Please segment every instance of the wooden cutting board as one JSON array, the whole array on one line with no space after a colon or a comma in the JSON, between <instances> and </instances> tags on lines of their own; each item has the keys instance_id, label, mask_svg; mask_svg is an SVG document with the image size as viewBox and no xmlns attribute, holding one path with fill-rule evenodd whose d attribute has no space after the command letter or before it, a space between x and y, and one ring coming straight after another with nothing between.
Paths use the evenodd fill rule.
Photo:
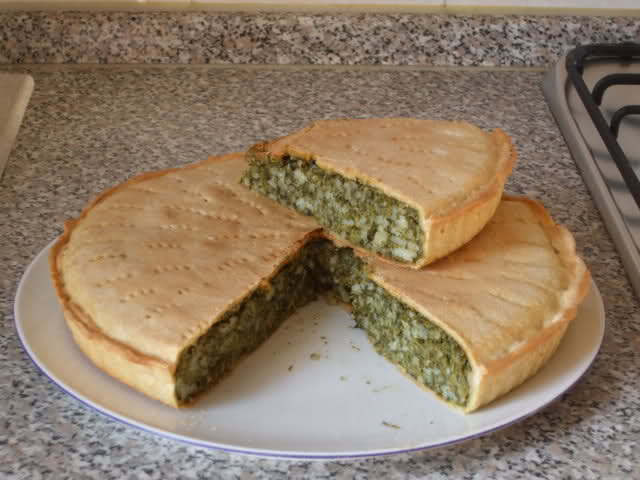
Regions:
<instances>
[{"instance_id":1,"label":"wooden cutting board","mask_svg":"<svg viewBox=\"0 0 640 480\"><path fill-rule=\"evenodd\" d=\"M5 168L16 136L33 89L34 83L33 78L29 75L24 74L0 73L0 181Z\"/></svg>"}]
</instances>

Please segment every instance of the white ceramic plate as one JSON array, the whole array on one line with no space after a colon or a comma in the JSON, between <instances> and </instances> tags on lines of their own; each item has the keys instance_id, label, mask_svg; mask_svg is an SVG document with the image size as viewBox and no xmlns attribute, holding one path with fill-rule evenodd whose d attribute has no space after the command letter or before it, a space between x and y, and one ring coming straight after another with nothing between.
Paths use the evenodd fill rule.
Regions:
<instances>
[{"instance_id":1,"label":"white ceramic plate","mask_svg":"<svg viewBox=\"0 0 640 480\"><path fill-rule=\"evenodd\" d=\"M149 399L113 379L96 368L77 348L64 322L49 276L47 258L49 246L37 256L24 274L15 298L15 315L17 330L26 351L41 371L63 390L87 405L119 421L152 433L202 446L255 455L312 459L374 456L439 447L473 438L512 424L540 410L574 385L588 369L600 346L604 331L604 309L595 283L553 358L537 375L508 395L475 413L464 415L453 410L416 386L372 350L365 335L342 309L315 302L294 315L264 344L237 367L232 374L189 409L176 410Z\"/></svg>"}]
</instances>

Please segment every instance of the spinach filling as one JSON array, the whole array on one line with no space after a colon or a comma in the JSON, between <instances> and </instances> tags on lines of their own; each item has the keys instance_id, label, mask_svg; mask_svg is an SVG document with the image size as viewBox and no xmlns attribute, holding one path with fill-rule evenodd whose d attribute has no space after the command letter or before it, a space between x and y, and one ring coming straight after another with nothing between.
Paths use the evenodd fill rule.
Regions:
<instances>
[{"instance_id":1,"label":"spinach filling","mask_svg":"<svg viewBox=\"0 0 640 480\"><path fill-rule=\"evenodd\" d=\"M465 353L456 341L422 315L392 296L368 277L368 267L348 248L338 248L327 240L318 240L306 245L297 256L271 278L271 288L259 287L234 309L230 311L194 344L184 351L179 360L176 372L176 394L180 403L184 403L220 379L242 356L258 347L294 311L324 293L351 306L357 326L365 330L377 351L402 369L416 381L430 388L452 403L463 406L467 403L469 392L468 378L471 368Z\"/></svg>"},{"instance_id":2,"label":"spinach filling","mask_svg":"<svg viewBox=\"0 0 640 480\"><path fill-rule=\"evenodd\" d=\"M395 364L401 367L410 377L433 390L445 399L460 406L466 405L469 393L468 379L471 369L465 352L446 332L419 313L392 296L368 277L366 265L348 248L338 248L327 240L311 245L319 268L317 275L322 284L331 289L329 295L351 306L357 326L365 330L376 351Z\"/></svg>"},{"instance_id":3,"label":"spinach filling","mask_svg":"<svg viewBox=\"0 0 640 480\"><path fill-rule=\"evenodd\" d=\"M422 255L423 240L424 234L421 227L417 210L373 187L320 168L314 161L305 161L291 157L262 160L249 153L249 169L245 172L242 181L248 187L303 214L312 216L322 225L343 239L369 250L403 263L415 263Z\"/></svg>"},{"instance_id":4,"label":"spinach filling","mask_svg":"<svg viewBox=\"0 0 640 480\"><path fill-rule=\"evenodd\" d=\"M254 350L270 336L285 319L298 309L316 298L320 290L313 274L313 264L309 249L305 248L292 260L270 279L270 286L261 285L236 307L229 311L203 335L180 355L175 373L176 383L176 396L179 403L186 403L193 397L221 379L244 355Z\"/></svg>"}]
</instances>

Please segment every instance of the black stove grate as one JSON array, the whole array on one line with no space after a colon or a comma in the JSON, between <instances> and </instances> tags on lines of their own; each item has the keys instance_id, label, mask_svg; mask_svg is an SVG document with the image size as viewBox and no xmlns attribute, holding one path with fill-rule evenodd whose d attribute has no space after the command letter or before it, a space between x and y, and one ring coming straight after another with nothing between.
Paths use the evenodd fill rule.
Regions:
<instances>
[{"instance_id":1,"label":"black stove grate","mask_svg":"<svg viewBox=\"0 0 640 480\"><path fill-rule=\"evenodd\" d=\"M628 115L640 115L640 105L627 105L616 111L608 124L599 107L607 88L614 85L640 85L640 74L618 74L608 75L599 80L591 93L582 77L585 63L589 60L613 58L631 62L640 60L640 44L631 43L621 44L596 44L580 46L568 53L566 59L566 67L569 79L573 84L586 109L624 180L637 205L640 209L640 181L634 171L627 157L617 140L620 123Z\"/></svg>"}]
</instances>

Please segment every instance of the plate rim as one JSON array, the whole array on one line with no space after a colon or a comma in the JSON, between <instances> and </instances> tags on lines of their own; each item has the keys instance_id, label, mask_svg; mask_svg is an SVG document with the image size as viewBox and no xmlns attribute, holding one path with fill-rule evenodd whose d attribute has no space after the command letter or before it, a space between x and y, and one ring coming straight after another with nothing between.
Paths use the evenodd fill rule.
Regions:
<instances>
[{"instance_id":1,"label":"plate rim","mask_svg":"<svg viewBox=\"0 0 640 480\"><path fill-rule=\"evenodd\" d=\"M501 424L464 436L435 443L422 444L406 448L381 449L346 453L334 452L319 453L315 452L302 452L294 453L272 449L240 448L224 443L197 440L190 437L154 427L134 420L105 408L76 392L38 360L38 356L30 347L19 320L19 300L23 294L26 282L30 277L34 268L43 257L48 255L50 250L57 239L57 237L35 255L21 276L15 295L13 307L14 319L13 324L22 348L39 372L43 375L60 390L90 409L122 424L146 433L173 440L197 447L256 457L297 460L333 460L371 458L438 449L485 436L520 422L536 414L559 399L563 395L572 390L574 386L584 378L591 369L597 356L600 351L606 330L606 313L600 292L592 277L589 295L594 295L599 315L600 333L596 347L577 378L560 392L544 403L518 417Z\"/></svg>"}]
</instances>

